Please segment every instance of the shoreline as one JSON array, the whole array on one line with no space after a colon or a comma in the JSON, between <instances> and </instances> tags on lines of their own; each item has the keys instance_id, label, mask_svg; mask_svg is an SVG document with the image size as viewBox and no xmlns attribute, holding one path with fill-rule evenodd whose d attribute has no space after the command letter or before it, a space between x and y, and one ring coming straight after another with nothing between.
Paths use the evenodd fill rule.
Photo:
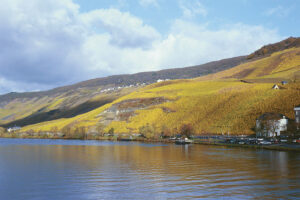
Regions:
<instances>
[{"instance_id":1,"label":"shoreline","mask_svg":"<svg viewBox=\"0 0 300 200\"><path fill-rule=\"evenodd\" d=\"M194 142L191 144L198 145L203 145L220 146L234 148L241 148L262 149L270 150L283 151L287 151L300 152L300 145L296 144L280 144L262 145L252 144L254 145L244 144L231 144L227 143L207 142ZM114 141L135 142L154 143L158 143L175 144L175 140L163 139L154 139L138 138L134 139L118 138L105 137L93 138L88 138L84 139L80 138L71 138L53 137L49 138L32 136L20 137L7 137L0 136L0 138L13 139L47 139L56 140L60 139L65 140L88 140L109 141Z\"/></svg>"},{"instance_id":2,"label":"shoreline","mask_svg":"<svg viewBox=\"0 0 300 200\"><path fill-rule=\"evenodd\" d=\"M243 148L260 149L272 150L281 151L289 151L300 152L300 145L286 144L278 144L264 145L260 145L254 144L256 145L239 144L235 144L219 143L198 142L192 144L203 145L207 145L222 146L236 148Z\"/></svg>"}]
</instances>

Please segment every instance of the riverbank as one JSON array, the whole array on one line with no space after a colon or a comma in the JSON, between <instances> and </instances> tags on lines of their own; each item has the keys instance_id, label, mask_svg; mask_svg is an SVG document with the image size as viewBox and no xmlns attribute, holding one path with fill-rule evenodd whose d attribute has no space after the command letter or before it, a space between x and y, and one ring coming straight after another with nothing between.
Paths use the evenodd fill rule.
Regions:
<instances>
[{"instance_id":1,"label":"riverbank","mask_svg":"<svg viewBox=\"0 0 300 200\"><path fill-rule=\"evenodd\" d=\"M175 143L175 140L165 139L154 139L139 137L134 138L130 139L131 138L111 137L106 136L90 137L82 138L66 137L52 136L54 137L36 136L32 136L12 135L4 134L6 135L1 134L0 138L11 138L32 139L59 139L72 140L76 139L81 140L96 140L117 141L132 141L148 143ZM284 151L289 151L300 152L300 145L298 144L272 144L268 145L254 144L235 144L216 142L203 142L195 141L191 144L202 145L209 145L220 146L238 148L242 148L263 149L271 150Z\"/></svg>"},{"instance_id":2,"label":"riverbank","mask_svg":"<svg viewBox=\"0 0 300 200\"><path fill-rule=\"evenodd\" d=\"M273 150L284 151L291 151L300 152L300 145L295 144L279 144L263 145L259 145L255 144L251 145L245 144L238 144L220 143L219 143L201 142L196 142L193 144L207 145L224 146L229 147L240 148L244 148L261 149Z\"/></svg>"},{"instance_id":3,"label":"riverbank","mask_svg":"<svg viewBox=\"0 0 300 200\"><path fill-rule=\"evenodd\" d=\"M156 138L158 139L153 138L137 137L130 138L126 137L112 136L97 136L77 137L71 137L63 136L63 137L56 135L51 136L51 137L44 135L37 135L29 136L31 135L14 134L16 135L10 134L0 134L0 138L6 138L29 139L55 139L74 140L97 140L116 141L133 141L149 143L157 143L155 142L164 143L173 143L176 141L168 139L164 139Z\"/></svg>"}]
</instances>

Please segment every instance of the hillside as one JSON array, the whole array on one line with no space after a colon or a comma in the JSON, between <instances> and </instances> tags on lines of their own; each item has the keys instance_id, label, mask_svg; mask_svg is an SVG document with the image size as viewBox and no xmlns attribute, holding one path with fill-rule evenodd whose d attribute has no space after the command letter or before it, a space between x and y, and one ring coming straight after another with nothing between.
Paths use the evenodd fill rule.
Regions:
<instances>
[{"instance_id":1,"label":"hillside","mask_svg":"<svg viewBox=\"0 0 300 200\"><path fill-rule=\"evenodd\" d=\"M53 89L48 91L20 93L11 93L0 96L0 122L1 126L8 127L16 125L23 126L56 119L73 117L80 114L85 113L99 107L133 91L144 86L155 82L160 79L185 79L197 77L231 68L245 61L246 57L244 56L212 62L206 64L190 67L164 70L153 72L146 72L128 75L117 75L103 78L99 78L82 82L72 85Z\"/></svg>"},{"instance_id":2,"label":"hillside","mask_svg":"<svg viewBox=\"0 0 300 200\"><path fill-rule=\"evenodd\" d=\"M293 107L300 104L300 81L299 77L300 69L300 48L293 47L273 53L267 57L256 59L227 70L203 77L187 80L174 80L157 83L141 88L110 103L86 113L73 118L56 120L25 127L22 131L52 131L50 130L73 132L79 129L88 133L107 132L113 128L116 133L137 133L142 132L148 134L149 137L160 135L161 133L168 134L178 133L183 125L188 124L192 127L195 134L200 134L215 133L220 134L224 133L235 134L252 134L254 131L255 119L265 112L274 112L281 113L292 119L294 118ZM288 85L283 85L280 90L271 89L274 83L279 83L284 80L288 81Z\"/></svg>"},{"instance_id":3,"label":"hillside","mask_svg":"<svg viewBox=\"0 0 300 200\"><path fill-rule=\"evenodd\" d=\"M197 80L213 80L217 79L221 80L233 78L239 80L250 83L277 83L284 80L289 81L293 81L300 78L300 74L299 70L300 66L300 48L292 48L277 52L268 57L264 57L258 60L256 60L246 63L240 65L231 69L225 70L221 72L210 75L203 77L201 77Z\"/></svg>"},{"instance_id":4,"label":"hillside","mask_svg":"<svg viewBox=\"0 0 300 200\"><path fill-rule=\"evenodd\" d=\"M263 57L268 56L276 52L291 48L295 48L300 47L300 38L294 37L290 37L288 38L275 44L271 44L264 46L258 50L247 56L247 59L252 59L259 58Z\"/></svg>"}]
</instances>

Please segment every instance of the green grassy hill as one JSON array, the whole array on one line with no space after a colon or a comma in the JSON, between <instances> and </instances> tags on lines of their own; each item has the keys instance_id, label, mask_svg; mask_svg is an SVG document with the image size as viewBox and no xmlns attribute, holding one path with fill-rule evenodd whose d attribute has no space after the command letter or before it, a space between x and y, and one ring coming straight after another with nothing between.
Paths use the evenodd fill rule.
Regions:
<instances>
[{"instance_id":1,"label":"green grassy hill","mask_svg":"<svg viewBox=\"0 0 300 200\"><path fill-rule=\"evenodd\" d=\"M116 133L137 133L142 131L151 133L151 136L160 135L161 133L170 134L178 133L183 125L188 124L192 127L195 134L217 133L218 134L226 133L235 134L252 134L256 118L266 112L276 112L281 113L292 119L294 118L293 107L300 104L300 49L296 47L276 52L267 57L262 57L221 72L203 77L187 80L181 80L167 81L154 84L139 89L127 95L121 97L112 102L91 111L72 118L65 118L24 127L22 131L60 131L69 130L67 131L83 130L89 133L102 132L107 132L113 128ZM288 85L284 85L278 90L271 89L275 83L279 83L284 80L288 81Z\"/></svg>"}]
</instances>

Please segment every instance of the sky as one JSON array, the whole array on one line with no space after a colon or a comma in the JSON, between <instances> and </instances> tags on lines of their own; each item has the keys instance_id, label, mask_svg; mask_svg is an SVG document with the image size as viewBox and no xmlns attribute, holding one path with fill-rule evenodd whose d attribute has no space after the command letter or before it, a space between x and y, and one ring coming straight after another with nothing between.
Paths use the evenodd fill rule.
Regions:
<instances>
[{"instance_id":1,"label":"sky","mask_svg":"<svg viewBox=\"0 0 300 200\"><path fill-rule=\"evenodd\" d=\"M267 44L277 42L291 36L298 37L300 33L300 2L296 0L181 0L25 0L0 0L0 93L34 91L45 90L94 78L117 74L124 74L196 65L216 60L248 54Z\"/></svg>"}]
</instances>

